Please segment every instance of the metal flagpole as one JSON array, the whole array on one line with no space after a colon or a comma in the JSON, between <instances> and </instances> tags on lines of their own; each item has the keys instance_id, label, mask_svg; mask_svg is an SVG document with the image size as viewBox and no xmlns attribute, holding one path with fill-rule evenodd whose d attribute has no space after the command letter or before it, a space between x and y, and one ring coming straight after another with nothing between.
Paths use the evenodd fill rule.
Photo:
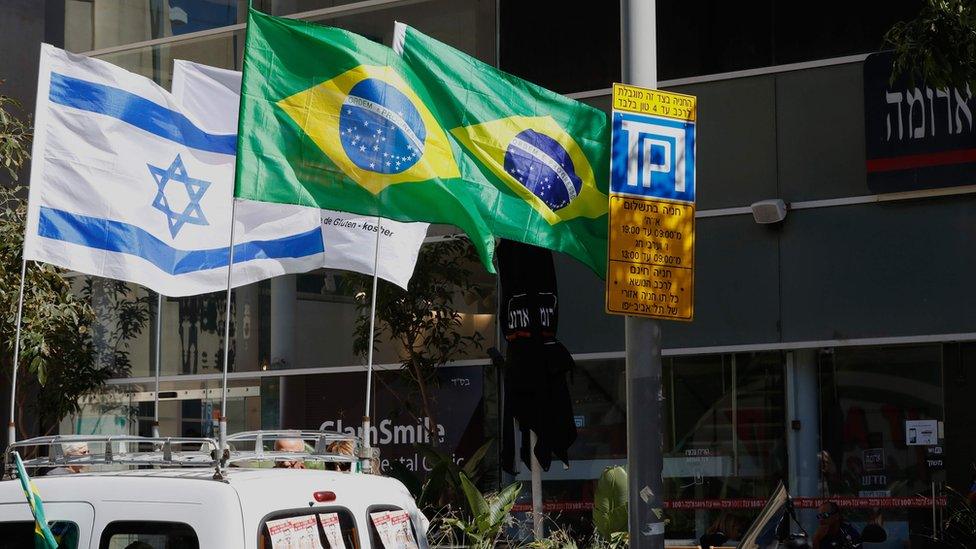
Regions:
<instances>
[{"instance_id":1,"label":"metal flagpole","mask_svg":"<svg viewBox=\"0 0 976 549\"><path fill-rule=\"evenodd\" d=\"M152 436L157 438L160 436L159 429L159 400L160 382L161 360L161 340L162 312L163 298L162 294L157 293L156 327L155 334L155 381L154 404L154 418L152 426Z\"/></svg>"},{"instance_id":2,"label":"metal flagpole","mask_svg":"<svg viewBox=\"0 0 976 549\"><path fill-rule=\"evenodd\" d=\"M222 452L226 447L227 425L226 409L230 342L230 319L231 309L232 275L234 260L234 239L235 229L236 197L232 202L231 228L229 249L226 298L224 340L224 348L221 399L221 404L219 412L219 446Z\"/></svg>"},{"instance_id":3,"label":"metal flagpole","mask_svg":"<svg viewBox=\"0 0 976 549\"><path fill-rule=\"evenodd\" d=\"M532 519L534 536L536 541L541 541L544 537L543 511L542 492L542 470L535 453L537 441L537 436L535 430L530 430L531 493L532 505Z\"/></svg>"},{"instance_id":4,"label":"metal flagpole","mask_svg":"<svg viewBox=\"0 0 976 549\"><path fill-rule=\"evenodd\" d=\"M16 440L15 407L16 397L17 377L21 336L21 328L24 293L27 261L24 257L22 264L19 294L18 306L16 318L16 331L12 370L10 401L10 410L8 430L8 444L13 444Z\"/></svg>"},{"instance_id":5,"label":"metal flagpole","mask_svg":"<svg viewBox=\"0 0 976 549\"><path fill-rule=\"evenodd\" d=\"M364 452L365 456L362 462L362 469L367 471L371 464L370 456L371 450L370 434L371 424L371 411L370 413L373 361L373 345L375 330L375 324L378 280L378 259L380 243L381 217L377 216L376 236L374 250L374 258L370 318L368 348L365 408L363 419L363 430Z\"/></svg>"}]
</instances>

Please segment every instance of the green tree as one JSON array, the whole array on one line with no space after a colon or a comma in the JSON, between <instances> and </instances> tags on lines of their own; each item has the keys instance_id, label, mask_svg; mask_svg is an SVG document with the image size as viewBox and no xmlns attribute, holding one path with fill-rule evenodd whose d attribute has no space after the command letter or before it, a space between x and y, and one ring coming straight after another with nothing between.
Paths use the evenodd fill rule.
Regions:
<instances>
[{"instance_id":1,"label":"green tree","mask_svg":"<svg viewBox=\"0 0 976 549\"><path fill-rule=\"evenodd\" d=\"M433 405L433 392L438 385L437 368L464 355L470 348L481 348L482 334L461 335L462 316L454 301L478 290L472 279L471 265L477 265L477 254L467 239L455 239L422 246L414 273L406 290L380 279L377 288L376 326L373 346L384 339L396 344L400 351L401 373L413 390L408 394L394 394L404 410L418 420L423 416L429 418L429 432L431 440L436 447L436 416ZM370 298L372 277L357 275L358 305L361 314L357 323L353 351L364 356L368 350Z\"/></svg>"},{"instance_id":2,"label":"green tree","mask_svg":"<svg viewBox=\"0 0 976 549\"><path fill-rule=\"evenodd\" d=\"M892 81L904 74L913 82L917 79L924 79L929 86L938 88L976 83L976 3L972 0L926 0L917 17L913 20L895 23L884 37L885 46L894 49L894 59Z\"/></svg>"},{"instance_id":3,"label":"green tree","mask_svg":"<svg viewBox=\"0 0 976 549\"><path fill-rule=\"evenodd\" d=\"M79 399L101 388L107 379L125 374L130 370L129 340L140 332L149 318L148 296L144 290L132 290L125 283L79 276L68 278L63 270L50 265L29 262L26 270L16 404L18 437L28 436L39 428L41 433L51 433L63 418L80 410ZM4 185L0 190L0 318L0 369L10 381L12 372L27 204L25 187ZM29 120L14 115L19 105L10 97L0 96L0 164L8 176L15 181L28 160L31 135ZM35 422L27 421L28 411Z\"/></svg>"}]
</instances>

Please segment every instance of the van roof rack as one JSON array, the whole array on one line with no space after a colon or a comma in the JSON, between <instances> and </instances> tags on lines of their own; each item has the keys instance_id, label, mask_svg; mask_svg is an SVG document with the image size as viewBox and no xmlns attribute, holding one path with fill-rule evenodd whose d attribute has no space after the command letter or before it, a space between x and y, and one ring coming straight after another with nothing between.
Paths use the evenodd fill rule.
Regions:
<instances>
[{"instance_id":1,"label":"van roof rack","mask_svg":"<svg viewBox=\"0 0 976 549\"><path fill-rule=\"evenodd\" d=\"M95 467L102 466L151 466L174 467L214 467L218 465L220 454L216 440L212 438L192 437L148 437L125 435L56 435L37 437L15 442L9 445L4 455L4 476L13 476L15 471L12 454L16 450L21 456L25 468L49 468L73 466ZM65 454L65 447L73 444L100 445L104 447L99 451L78 455Z\"/></svg>"},{"instance_id":2,"label":"van roof rack","mask_svg":"<svg viewBox=\"0 0 976 549\"><path fill-rule=\"evenodd\" d=\"M13 452L18 451L26 469L50 469L58 467L206 467L215 469L214 479L222 479L227 465L248 462L272 462L293 461L355 464L370 456L364 456L366 450L359 436L333 431L289 430L258 430L233 434L227 437L228 449L222 452L216 439L199 437L149 437L125 435L61 435L37 437L16 442L8 446L4 456L3 477L14 478L16 471L12 457ZM301 439L307 448L300 451L274 450L274 441ZM66 446L80 443L96 446L89 453L80 455L66 453ZM328 450L335 442L347 442L347 446L351 446L352 454ZM352 464L349 469L355 471L356 467Z\"/></svg>"},{"instance_id":3,"label":"van roof rack","mask_svg":"<svg viewBox=\"0 0 976 549\"><path fill-rule=\"evenodd\" d=\"M364 447L359 436L333 431L309 430L256 430L229 435L226 440L229 447L229 457L226 463L238 463L248 461L296 461L330 463L357 463ZM273 445L277 440L302 440L307 449L310 445L312 450L294 451L276 450ZM329 446L342 442L351 445L352 454L330 451ZM249 449L239 447L250 445ZM267 444L272 444L271 448L266 448Z\"/></svg>"}]
</instances>

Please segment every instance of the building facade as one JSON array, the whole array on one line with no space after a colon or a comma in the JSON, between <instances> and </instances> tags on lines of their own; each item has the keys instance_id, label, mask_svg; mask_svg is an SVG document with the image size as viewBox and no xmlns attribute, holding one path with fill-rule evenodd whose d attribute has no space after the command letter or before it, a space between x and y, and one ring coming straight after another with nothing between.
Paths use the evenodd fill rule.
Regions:
<instances>
[{"instance_id":1,"label":"building facade","mask_svg":"<svg viewBox=\"0 0 976 549\"><path fill-rule=\"evenodd\" d=\"M972 96L946 101L946 119L938 102L905 103L905 119L871 115L878 98L866 87L867 55L882 48L884 31L895 21L913 16L921 2L809 3L787 7L773 0L733 3L658 1L659 87L698 96L698 187L696 320L664 325L665 479L670 539L695 539L720 520L746 524L781 480L795 497L844 499L854 523L883 517L892 547L933 531L931 503L916 498L948 485L966 493L972 484L976 446L971 428L976 412L967 400L976 392L976 246L976 180L949 177L930 185L911 175L895 189L876 183L870 135L923 143L944 122L953 136L973 137ZM228 413L232 430L279 427L350 428L360 421L365 383L362 358L352 351L353 327L362 314L345 272L325 271L271 280L234 291L231 389ZM402 21L491 64L607 111L611 83L620 78L620 13L616 2L596 3L578 11L563 3L502 0L255 0L257 9L344 28L390 45L395 21ZM114 63L169 86L173 59L183 59L240 70L247 2L233 0L65 0L40 3L14 2L30 21L20 46L35 69L0 62L10 80L32 81L36 70L36 42L43 39ZM578 364L570 386L579 434L568 471L556 465L543 476L547 509L571 523L588 509L595 479L606 466L626 463L623 318L604 314L604 283L581 264L556 257L562 312L560 335ZM223 295L165 300L163 307L161 431L174 434L210 434L219 397ZM484 349L498 345L494 278L475 266L482 297L459 304L465 333L482 335L485 347L442 369L436 414L445 431L445 443L460 460L499 431L498 377ZM151 430L154 345L149 328L133 345L131 377L111 381L112 392L88 403L83 414L65 421L61 431L147 433ZM412 446L425 436L395 400L399 379L394 371L385 371L374 397L375 435L384 455L421 472L426 464ZM944 467L930 466L931 449L913 443L909 422L935 420ZM749 205L776 197L791 205L785 221L771 225L756 224ZM388 345L378 354L384 370L396 368L397 348Z\"/></svg>"}]
</instances>

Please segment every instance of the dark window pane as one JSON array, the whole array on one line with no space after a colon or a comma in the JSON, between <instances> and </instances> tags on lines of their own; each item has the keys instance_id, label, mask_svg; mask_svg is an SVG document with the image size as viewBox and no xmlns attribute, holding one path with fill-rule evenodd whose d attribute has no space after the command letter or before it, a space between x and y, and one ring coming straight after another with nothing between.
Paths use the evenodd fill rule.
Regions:
<instances>
[{"instance_id":1,"label":"dark window pane","mask_svg":"<svg viewBox=\"0 0 976 549\"><path fill-rule=\"evenodd\" d=\"M19 521L17 522L0 522L0 546L9 549L35 549L35 523L31 521ZM53 521L48 524L59 543L59 549L77 549L79 541L79 530L76 524L65 521Z\"/></svg>"},{"instance_id":2,"label":"dark window pane","mask_svg":"<svg viewBox=\"0 0 976 549\"><path fill-rule=\"evenodd\" d=\"M771 65L773 61L773 21L772 0L745 2L686 2L675 0L661 0L657 2L658 54L658 78L662 80L726 72Z\"/></svg>"},{"instance_id":3,"label":"dark window pane","mask_svg":"<svg viewBox=\"0 0 976 549\"><path fill-rule=\"evenodd\" d=\"M117 521L109 524L101 534L99 549L122 549L141 542L154 548L171 549L199 549L199 541L192 527L184 523L166 522L131 521Z\"/></svg>"},{"instance_id":4,"label":"dark window pane","mask_svg":"<svg viewBox=\"0 0 976 549\"><path fill-rule=\"evenodd\" d=\"M618 2L593 3L589 9L580 10L573 4L549 0L529 2L501 0L499 11L500 68L551 90L563 93L606 88L620 79L620 23Z\"/></svg>"},{"instance_id":5,"label":"dark window pane","mask_svg":"<svg viewBox=\"0 0 976 549\"><path fill-rule=\"evenodd\" d=\"M784 413L784 356L777 352L673 358L665 361L663 369L666 410L664 474L666 499L695 502L719 499L766 499L785 474L786 460ZM696 538L703 533L703 526L713 525L737 540L755 516L756 510L729 511L714 509L690 510L672 509L666 514L671 522L668 536L675 538Z\"/></svg>"},{"instance_id":6,"label":"dark window pane","mask_svg":"<svg viewBox=\"0 0 976 549\"><path fill-rule=\"evenodd\" d=\"M773 2L775 35L775 47L774 64L784 64L872 52L883 49L883 35L895 22L914 18L922 4L917 0L893 0L858 2L830 0L825 2Z\"/></svg>"},{"instance_id":7,"label":"dark window pane","mask_svg":"<svg viewBox=\"0 0 976 549\"><path fill-rule=\"evenodd\" d=\"M933 482L944 482L944 472L930 470L926 465L925 447L912 444L907 432L907 420L944 420L941 344L913 346L861 348L841 348L822 354L820 362L821 425L821 497L907 497L928 493ZM931 530L931 508L908 507L884 512L884 520L889 542L908 546L909 537ZM851 510L844 518L850 522L863 522L872 519L867 510Z\"/></svg>"}]
</instances>

